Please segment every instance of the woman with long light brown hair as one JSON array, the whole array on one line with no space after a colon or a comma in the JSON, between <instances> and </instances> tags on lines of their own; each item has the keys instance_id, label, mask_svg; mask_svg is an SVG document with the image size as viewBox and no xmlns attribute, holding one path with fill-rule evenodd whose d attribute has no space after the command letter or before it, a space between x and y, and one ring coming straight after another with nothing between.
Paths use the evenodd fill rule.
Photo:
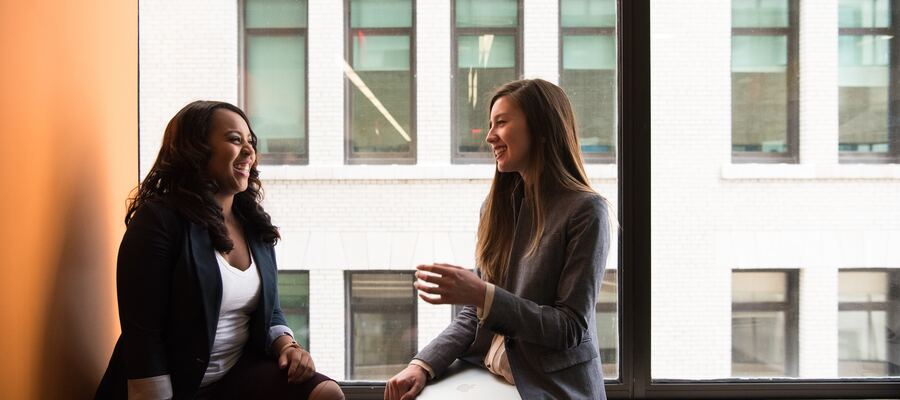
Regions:
<instances>
[{"instance_id":1,"label":"woman with long light brown hair","mask_svg":"<svg viewBox=\"0 0 900 400\"><path fill-rule=\"evenodd\" d=\"M514 385L523 399L606 399L597 347L595 307L610 243L608 210L606 200L591 189L583 167L572 106L561 88L543 79L513 81L500 88L490 101L490 129L486 139L492 148L496 162L496 171L490 191L483 205L477 236L476 259L480 276L458 266L439 264L418 266L416 287L425 301L434 304L459 304L465 306L449 327L414 357L409 366L387 382L384 399L403 400L415 398L430 378L438 377L458 358L486 368Z\"/></svg>"}]
</instances>

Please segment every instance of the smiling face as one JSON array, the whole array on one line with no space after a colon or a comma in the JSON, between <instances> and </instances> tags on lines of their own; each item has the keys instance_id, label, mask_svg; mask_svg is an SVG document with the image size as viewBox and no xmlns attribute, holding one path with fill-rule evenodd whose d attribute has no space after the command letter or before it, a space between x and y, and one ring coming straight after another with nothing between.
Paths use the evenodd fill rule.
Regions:
<instances>
[{"instance_id":1,"label":"smiling face","mask_svg":"<svg viewBox=\"0 0 900 400\"><path fill-rule=\"evenodd\" d=\"M511 100L506 95L497 99L491 108L490 121L490 128L486 140L491 146L499 172L524 172L528 164L528 155L530 151L531 140L525 115L515 102Z\"/></svg>"},{"instance_id":2,"label":"smiling face","mask_svg":"<svg viewBox=\"0 0 900 400\"><path fill-rule=\"evenodd\" d=\"M251 144L252 138L248 124L239 114L225 109L217 109L213 114L208 139L208 143L211 150L211 156L207 166L207 172L217 183L219 187L218 195L233 195L247 190L251 167L254 165L256 158L255 150Z\"/></svg>"}]
</instances>

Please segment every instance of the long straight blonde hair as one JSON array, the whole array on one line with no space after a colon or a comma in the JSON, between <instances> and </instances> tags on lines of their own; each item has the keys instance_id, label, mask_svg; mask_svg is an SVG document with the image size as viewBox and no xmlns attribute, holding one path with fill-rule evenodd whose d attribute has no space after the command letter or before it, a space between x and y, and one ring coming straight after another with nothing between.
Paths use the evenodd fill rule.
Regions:
<instances>
[{"instance_id":1,"label":"long straight blonde hair","mask_svg":"<svg viewBox=\"0 0 900 400\"><path fill-rule=\"evenodd\" d=\"M518 172L502 172L496 170L489 193L483 207L477 235L476 257L483 279L495 284L503 283L507 275L514 231L514 205L512 199L516 191L522 190L531 203L531 215L535 228L529 242L527 254L532 255L537 249L543 234L548 204L547 197L550 192L561 191L594 192L590 186L585 172L576 130L575 118L569 99L560 87L540 79L512 81L499 88L492 97L488 110L503 96L519 107L526 117L527 130L531 144L525 173L529 180L524 181Z\"/></svg>"}]
</instances>

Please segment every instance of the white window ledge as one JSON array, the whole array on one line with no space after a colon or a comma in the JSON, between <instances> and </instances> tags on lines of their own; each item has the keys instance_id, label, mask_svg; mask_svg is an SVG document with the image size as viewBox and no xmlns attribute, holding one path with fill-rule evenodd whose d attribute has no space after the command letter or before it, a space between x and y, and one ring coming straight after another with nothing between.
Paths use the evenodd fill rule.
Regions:
<instances>
[{"instance_id":1,"label":"white window ledge","mask_svg":"<svg viewBox=\"0 0 900 400\"><path fill-rule=\"evenodd\" d=\"M900 180L900 164L849 164L827 165L789 164L728 164L721 167L721 179L726 180Z\"/></svg>"},{"instance_id":2,"label":"white window ledge","mask_svg":"<svg viewBox=\"0 0 900 400\"><path fill-rule=\"evenodd\" d=\"M480 179L489 180L493 178L494 172L494 166L490 164L472 164L468 165L352 165L318 166L262 165L258 166L260 173L260 178L267 181L280 180L455 180ZM603 164L586 164L585 168L589 179L613 180L617 178L617 165Z\"/></svg>"}]
</instances>

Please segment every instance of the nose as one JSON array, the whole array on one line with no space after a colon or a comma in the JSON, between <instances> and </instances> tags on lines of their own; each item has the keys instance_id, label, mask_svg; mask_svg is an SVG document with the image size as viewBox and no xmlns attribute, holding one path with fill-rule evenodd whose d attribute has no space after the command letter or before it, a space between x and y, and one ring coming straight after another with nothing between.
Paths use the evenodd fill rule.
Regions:
<instances>
[{"instance_id":1,"label":"nose","mask_svg":"<svg viewBox=\"0 0 900 400\"><path fill-rule=\"evenodd\" d=\"M487 143L492 144L498 141L499 140L499 136L494 132L494 128L492 127L491 127L488 132L485 139Z\"/></svg>"}]
</instances>

